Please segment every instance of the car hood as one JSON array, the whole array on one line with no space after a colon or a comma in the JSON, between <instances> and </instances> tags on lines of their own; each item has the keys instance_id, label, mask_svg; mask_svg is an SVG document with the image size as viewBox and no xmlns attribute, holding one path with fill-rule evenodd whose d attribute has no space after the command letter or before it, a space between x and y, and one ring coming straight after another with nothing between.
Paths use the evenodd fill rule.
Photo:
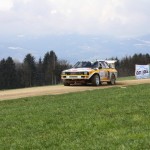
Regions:
<instances>
[{"instance_id":1,"label":"car hood","mask_svg":"<svg viewBox=\"0 0 150 150\"><path fill-rule=\"evenodd\" d=\"M84 71L87 72L85 71L89 72L93 69L90 68L72 68L70 69L62 71L65 72L82 72Z\"/></svg>"}]
</instances>

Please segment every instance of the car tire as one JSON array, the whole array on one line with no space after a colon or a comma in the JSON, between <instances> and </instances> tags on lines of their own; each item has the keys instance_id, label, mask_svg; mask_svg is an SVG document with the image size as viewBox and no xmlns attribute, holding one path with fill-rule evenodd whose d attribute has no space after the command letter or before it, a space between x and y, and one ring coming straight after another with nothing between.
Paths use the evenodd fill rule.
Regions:
<instances>
[{"instance_id":1,"label":"car tire","mask_svg":"<svg viewBox=\"0 0 150 150\"><path fill-rule=\"evenodd\" d=\"M100 78L98 74L94 74L96 75L93 75L92 80L92 85L97 86L101 85L100 84Z\"/></svg>"},{"instance_id":2,"label":"car tire","mask_svg":"<svg viewBox=\"0 0 150 150\"><path fill-rule=\"evenodd\" d=\"M70 83L69 83L65 81L64 80L64 84L63 82L64 86L70 86Z\"/></svg>"},{"instance_id":3,"label":"car tire","mask_svg":"<svg viewBox=\"0 0 150 150\"><path fill-rule=\"evenodd\" d=\"M116 78L114 74L112 74L109 82L106 82L110 85L115 85L116 83Z\"/></svg>"}]
</instances>

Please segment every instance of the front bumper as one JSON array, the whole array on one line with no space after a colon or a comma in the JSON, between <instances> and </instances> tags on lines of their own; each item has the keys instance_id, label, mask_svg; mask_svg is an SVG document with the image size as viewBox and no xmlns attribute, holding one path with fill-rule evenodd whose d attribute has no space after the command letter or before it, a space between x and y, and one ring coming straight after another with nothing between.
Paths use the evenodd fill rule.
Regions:
<instances>
[{"instance_id":1,"label":"front bumper","mask_svg":"<svg viewBox=\"0 0 150 150\"><path fill-rule=\"evenodd\" d=\"M63 80L78 80L85 79L89 79L89 76L87 75L62 75L61 78Z\"/></svg>"}]
</instances>

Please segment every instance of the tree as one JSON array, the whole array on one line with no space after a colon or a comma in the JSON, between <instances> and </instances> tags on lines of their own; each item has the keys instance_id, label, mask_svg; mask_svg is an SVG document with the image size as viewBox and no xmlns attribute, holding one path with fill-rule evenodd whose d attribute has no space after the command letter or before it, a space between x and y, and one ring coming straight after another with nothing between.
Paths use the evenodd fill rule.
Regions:
<instances>
[{"instance_id":1,"label":"tree","mask_svg":"<svg viewBox=\"0 0 150 150\"><path fill-rule=\"evenodd\" d=\"M150 64L150 55L148 54L143 54L139 53L141 54L135 54L132 56L127 56L121 59L119 63L119 68L117 68L118 72L119 72L119 76L133 76L135 71L135 66L136 64L143 65Z\"/></svg>"},{"instance_id":2,"label":"tree","mask_svg":"<svg viewBox=\"0 0 150 150\"><path fill-rule=\"evenodd\" d=\"M17 82L16 69L15 64L12 58L10 57L8 57L6 61L5 77L6 78L5 85L6 83L6 88L9 89L15 88L17 86Z\"/></svg>"},{"instance_id":3,"label":"tree","mask_svg":"<svg viewBox=\"0 0 150 150\"><path fill-rule=\"evenodd\" d=\"M6 78L5 80L5 75L6 63L5 59L2 59L0 62L0 89L5 89L6 88L5 84Z\"/></svg>"},{"instance_id":4,"label":"tree","mask_svg":"<svg viewBox=\"0 0 150 150\"><path fill-rule=\"evenodd\" d=\"M56 66L56 79L57 83L60 83L61 81L61 72L66 69L68 69L72 67L67 60L58 60Z\"/></svg>"},{"instance_id":5,"label":"tree","mask_svg":"<svg viewBox=\"0 0 150 150\"><path fill-rule=\"evenodd\" d=\"M35 78L36 72L35 59L31 54L27 54L24 60L23 65L23 78L25 87L30 87L35 85Z\"/></svg>"},{"instance_id":6,"label":"tree","mask_svg":"<svg viewBox=\"0 0 150 150\"><path fill-rule=\"evenodd\" d=\"M37 70L36 68L36 85L40 86L43 85L44 85L44 74L42 68L43 66L42 59L40 58L36 66Z\"/></svg>"},{"instance_id":7,"label":"tree","mask_svg":"<svg viewBox=\"0 0 150 150\"><path fill-rule=\"evenodd\" d=\"M60 75L61 75L62 70L69 68L70 68L71 65L65 60L57 60L57 57L54 51L49 51L51 52L47 52L44 57L42 61L41 57L38 62L35 62L35 58L31 54L27 54L24 59L23 62L24 63L21 63L17 61L14 62L12 58L10 57L9 57L5 60L6 59L2 59L0 62L0 89L17 88L28 87L46 85L51 85L60 83L61 79Z\"/></svg>"},{"instance_id":8,"label":"tree","mask_svg":"<svg viewBox=\"0 0 150 150\"><path fill-rule=\"evenodd\" d=\"M56 83L56 78L55 74L57 61L57 57L55 53L53 52L55 51L49 51L51 52L47 52L44 57L43 62L43 67L44 81L45 85L54 84Z\"/></svg>"},{"instance_id":9,"label":"tree","mask_svg":"<svg viewBox=\"0 0 150 150\"><path fill-rule=\"evenodd\" d=\"M50 65L51 63L50 68L51 78L51 82L52 86L54 84L56 84L56 67L57 61L57 57L54 51L50 51Z\"/></svg>"},{"instance_id":10,"label":"tree","mask_svg":"<svg viewBox=\"0 0 150 150\"><path fill-rule=\"evenodd\" d=\"M16 82L17 79L16 74L15 64L12 58L10 57L9 57L5 60L4 58L0 63L0 89L9 89L16 88L17 85Z\"/></svg>"}]
</instances>

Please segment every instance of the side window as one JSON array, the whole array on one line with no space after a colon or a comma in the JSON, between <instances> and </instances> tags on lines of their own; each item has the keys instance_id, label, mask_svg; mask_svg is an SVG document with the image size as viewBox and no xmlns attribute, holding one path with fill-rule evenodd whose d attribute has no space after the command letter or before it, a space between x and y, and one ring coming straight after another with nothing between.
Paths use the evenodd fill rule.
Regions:
<instances>
[{"instance_id":1,"label":"side window","mask_svg":"<svg viewBox=\"0 0 150 150\"><path fill-rule=\"evenodd\" d=\"M100 63L102 64L102 68L109 68L109 66L103 61Z\"/></svg>"},{"instance_id":2,"label":"side window","mask_svg":"<svg viewBox=\"0 0 150 150\"><path fill-rule=\"evenodd\" d=\"M93 68L97 68L98 66L98 62L95 62L92 66Z\"/></svg>"},{"instance_id":3,"label":"side window","mask_svg":"<svg viewBox=\"0 0 150 150\"><path fill-rule=\"evenodd\" d=\"M105 61L106 67L106 68L110 68L110 65L106 62Z\"/></svg>"},{"instance_id":4,"label":"side window","mask_svg":"<svg viewBox=\"0 0 150 150\"><path fill-rule=\"evenodd\" d=\"M102 68L106 68L105 64L103 63L105 62L99 62L100 65L101 63Z\"/></svg>"},{"instance_id":5,"label":"side window","mask_svg":"<svg viewBox=\"0 0 150 150\"><path fill-rule=\"evenodd\" d=\"M99 69L102 69L103 67L103 66L99 61Z\"/></svg>"}]
</instances>

